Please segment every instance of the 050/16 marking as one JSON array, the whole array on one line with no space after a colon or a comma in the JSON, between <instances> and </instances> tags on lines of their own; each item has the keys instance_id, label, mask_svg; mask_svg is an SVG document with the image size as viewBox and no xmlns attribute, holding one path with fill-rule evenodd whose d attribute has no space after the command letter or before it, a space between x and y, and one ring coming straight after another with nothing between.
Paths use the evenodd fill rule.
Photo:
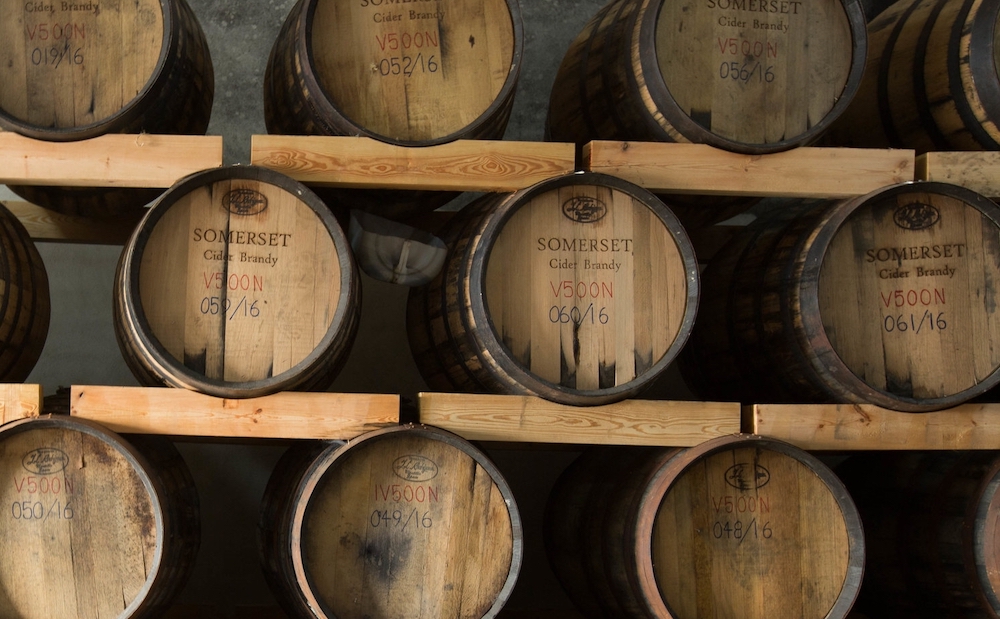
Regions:
<instances>
[{"instance_id":1,"label":"050/16 marking","mask_svg":"<svg viewBox=\"0 0 1000 619\"><path fill-rule=\"evenodd\" d=\"M51 505L47 507L40 501L17 501L12 503L11 508L11 514L14 520L19 520L46 521L51 518L56 519L68 520L74 518L74 513L69 501L63 504L58 498Z\"/></svg>"}]
</instances>

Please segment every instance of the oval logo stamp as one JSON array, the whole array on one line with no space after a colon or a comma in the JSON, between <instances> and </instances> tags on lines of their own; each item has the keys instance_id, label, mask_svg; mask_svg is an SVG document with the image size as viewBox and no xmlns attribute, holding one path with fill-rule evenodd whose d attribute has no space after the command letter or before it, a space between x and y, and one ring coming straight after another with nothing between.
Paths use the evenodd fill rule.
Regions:
<instances>
[{"instance_id":1,"label":"oval logo stamp","mask_svg":"<svg viewBox=\"0 0 1000 619\"><path fill-rule=\"evenodd\" d=\"M31 472L40 475L50 475L64 470L69 463L69 458L66 453L56 448L43 447L31 451L24 455L22 459L22 467Z\"/></svg>"},{"instance_id":2,"label":"oval logo stamp","mask_svg":"<svg viewBox=\"0 0 1000 619\"><path fill-rule=\"evenodd\" d=\"M587 196L575 196L565 201L562 206L562 213L568 218L578 223L594 223L602 219L607 213L607 207L603 202L595 198Z\"/></svg>"},{"instance_id":3,"label":"oval logo stamp","mask_svg":"<svg viewBox=\"0 0 1000 619\"><path fill-rule=\"evenodd\" d=\"M438 473L438 468L437 464L428 458L418 455L406 455L398 458L393 462L392 468L394 473L402 479L407 481L422 482L432 480Z\"/></svg>"},{"instance_id":4,"label":"oval logo stamp","mask_svg":"<svg viewBox=\"0 0 1000 619\"><path fill-rule=\"evenodd\" d=\"M263 194L255 190L247 188L229 190L222 198L223 205L229 212L237 215L246 216L258 214L266 210L268 203L267 197Z\"/></svg>"},{"instance_id":5,"label":"oval logo stamp","mask_svg":"<svg viewBox=\"0 0 1000 619\"><path fill-rule=\"evenodd\" d=\"M725 473L725 480L727 484L736 489L746 491L758 489L764 486L769 482L770 474L766 468L758 464L754 465L746 463L742 463L731 466Z\"/></svg>"},{"instance_id":6,"label":"oval logo stamp","mask_svg":"<svg viewBox=\"0 0 1000 619\"><path fill-rule=\"evenodd\" d=\"M909 230L919 230L928 228L936 224L940 219L940 213L938 209L932 205L918 202L912 202L912 203L901 205L896 208L893 213L893 219L897 226Z\"/></svg>"}]
</instances>

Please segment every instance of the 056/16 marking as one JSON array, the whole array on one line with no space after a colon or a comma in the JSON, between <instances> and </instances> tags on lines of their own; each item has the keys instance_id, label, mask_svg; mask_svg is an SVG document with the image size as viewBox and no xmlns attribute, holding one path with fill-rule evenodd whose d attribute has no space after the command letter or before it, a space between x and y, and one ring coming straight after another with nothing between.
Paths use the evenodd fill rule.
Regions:
<instances>
[{"instance_id":1,"label":"056/16 marking","mask_svg":"<svg viewBox=\"0 0 1000 619\"><path fill-rule=\"evenodd\" d=\"M756 76L758 82L769 83L775 81L774 65L765 67L759 61L751 65L748 63L741 64L737 61L724 62L720 63L719 73L719 77L723 79L731 79L738 82L749 83Z\"/></svg>"}]
</instances>

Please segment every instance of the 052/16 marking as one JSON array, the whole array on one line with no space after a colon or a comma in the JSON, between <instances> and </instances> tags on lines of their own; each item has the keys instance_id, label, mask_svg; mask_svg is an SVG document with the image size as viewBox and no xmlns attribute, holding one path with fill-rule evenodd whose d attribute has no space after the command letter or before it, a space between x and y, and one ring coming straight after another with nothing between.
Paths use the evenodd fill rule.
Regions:
<instances>
[{"instance_id":1,"label":"052/16 marking","mask_svg":"<svg viewBox=\"0 0 1000 619\"><path fill-rule=\"evenodd\" d=\"M388 57L378 60L375 66L379 74L384 77L401 75L409 77L416 73L435 73L439 71L440 66L434 55L426 57L420 52L415 56Z\"/></svg>"}]
</instances>

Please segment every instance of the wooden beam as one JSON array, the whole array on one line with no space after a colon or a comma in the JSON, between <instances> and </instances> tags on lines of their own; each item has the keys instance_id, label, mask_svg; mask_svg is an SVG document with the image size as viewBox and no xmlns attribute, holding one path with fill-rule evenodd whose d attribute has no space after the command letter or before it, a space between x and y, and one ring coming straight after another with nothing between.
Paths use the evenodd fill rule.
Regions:
<instances>
[{"instance_id":1,"label":"wooden beam","mask_svg":"<svg viewBox=\"0 0 1000 619\"><path fill-rule=\"evenodd\" d=\"M20 419L39 416L42 411L43 397L41 385L37 384L4 383L0 385L0 424Z\"/></svg>"},{"instance_id":2,"label":"wooden beam","mask_svg":"<svg viewBox=\"0 0 1000 619\"><path fill-rule=\"evenodd\" d=\"M734 403L630 400L608 405L588 407L576 407L554 403L540 398L525 396L419 393L418 398L419 422L449 430L469 440L509 442L678 446L693 446L713 437L740 432L740 404Z\"/></svg>"},{"instance_id":3,"label":"wooden beam","mask_svg":"<svg viewBox=\"0 0 1000 619\"><path fill-rule=\"evenodd\" d=\"M804 147L768 155L749 155L730 152L699 144L594 141L584 146L584 168L594 172L602 172L628 180L652 191L688 194L786 197L842 198L863 195L885 186L913 180L915 152L910 150L860 149Z\"/></svg>"},{"instance_id":4,"label":"wooden beam","mask_svg":"<svg viewBox=\"0 0 1000 619\"><path fill-rule=\"evenodd\" d=\"M5 201L1 203L18 218L34 241L57 242L68 242L115 245L122 245L126 242L146 210L121 215L113 219L98 219L67 215L23 201Z\"/></svg>"},{"instance_id":5,"label":"wooden beam","mask_svg":"<svg viewBox=\"0 0 1000 619\"><path fill-rule=\"evenodd\" d=\"M119 433L143 433L185 436L303 439L349 439L370 431L399 423L399 395L284 392L258 398L238 399L218 398L182 389L102 386L74 386L71 390L71 415L96 421Z\"/></svg>"},{"instance_id":6,"label":"wooden beam","mask_svg":"<svg viewBox=\"0 0 1000 619\"><path fill-rule=\"evenodd\" d=\"M746 431L787 441L805 450L959 450L1000 449L1000 404L965 404L942 411L919 413L900 412L869 405L841 404L837 405L757 404L746 408Z\"/></svg>"},{"instance_id":7,"label":"wooden beam","mask_svg":"<svg viewBox=\"0 0 1000 619\"><path fill-rule=\"evenodd\" d=\"M1000 197L1000 152L977 152L930 152L916 157L916 178L920 180L944 182L965 187L988 197Z\"/></svg>"},{"instance_id":8,"label":"wooden beam","mask_svg":"<svg viewBox=\"0 0 1000 619\"><path fill-rule=\"evenodd\" d=\"M139 134L109 134L86 140L70 142L53 142L31 139L12 132L0 132L0 183L10 185L40 185L94 187L169 187L181 178L195 172L223 165L222 136L194 136Z\"/></svg>"},{"instance_id":9,"label":"wooden beam","mask_svg":"<svg viewBox=\"0 0 1000 619\"><path fill-rule=\"evenodd\" d=\"M575 168L575 148L573 144L533 142L462 140L428 147L405 147L385 143L369 138L345 136L290 136L254 135L251 139L251 163L279 171L306 184L361 188L504 192L520 189L552 177L573 172Z\"/></svg>"}]
</instances>

